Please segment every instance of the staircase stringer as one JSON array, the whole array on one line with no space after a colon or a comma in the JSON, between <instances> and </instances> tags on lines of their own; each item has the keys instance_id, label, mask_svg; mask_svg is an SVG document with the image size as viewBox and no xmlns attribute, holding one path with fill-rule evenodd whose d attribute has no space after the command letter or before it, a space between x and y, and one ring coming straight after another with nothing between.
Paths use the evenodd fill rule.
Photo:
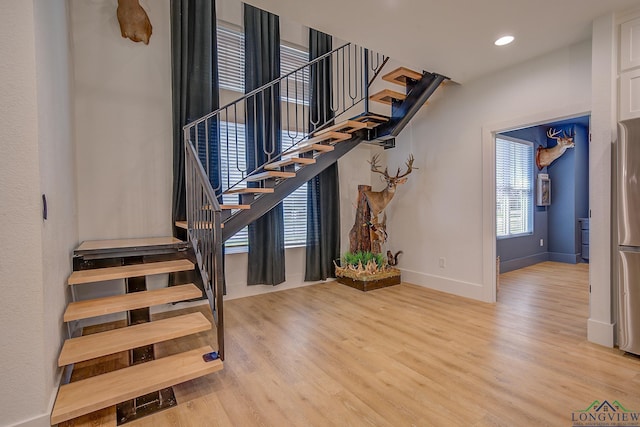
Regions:
<instances>
[{"instance_id":1,"label":"staircase stringer","mask_svg":"<svg viewBox=\"0 0 640 427\"><path fill-rule=\"evenodd\" d=\"M375 131L376 139L389 139L397 137L400 133L441 84L443 81L448 80L448 77L435 73L424 72L422 79L415 83L405 99L401 101L394 101L392 104L392 117L388 122L378 127Z\"/></svg>"},{"instance_id":2,"label":"staircase stringer","mask_svg":"<svg viewBox=\"0 0 640 427\"><path fill-rule=\"evenodd\" d=\"M336 144L333 151L324 153L316 158L316 163L312 165L308 165L296 171L296 177L284 180L274 187L274 193L262 195L251 204L251 209L238 212L227 220L222 231L223 241L227 240L243 228L263 215L274 207L291 193L330 166L364 140L364 135L360 133L354 135L351 139Z\"/></svg>"}]
</instances>

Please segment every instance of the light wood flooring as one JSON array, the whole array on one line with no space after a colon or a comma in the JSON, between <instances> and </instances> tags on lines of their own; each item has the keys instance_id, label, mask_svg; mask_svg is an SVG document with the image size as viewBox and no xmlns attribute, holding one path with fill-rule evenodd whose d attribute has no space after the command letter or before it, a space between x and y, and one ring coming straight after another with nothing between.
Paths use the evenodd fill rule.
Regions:
<instances>
[{"instance_id":1,"label":"light wood flooring","mask_svg":"<svg viewBox=\"0 0 640 427\"><path fill-rule=\"evenodd\" d=\"M590 343L585 339L588 314L588 265L545 263L501 275L498 304L486 304L406 284L364 293L333 282L225 302L226 357L224 370L174 388L180 405L128 424L132 427L199 426L558 426L571 425L572 412L587 408L594 400L620 401L627 409L640 411L640 358ZM202 344L215 343L214 331L177 340L173 346L158 346L158 354L165 355ZM113 419L101 422L94 419L85 425L113 425Z\"/></svg>"}]
</instances>

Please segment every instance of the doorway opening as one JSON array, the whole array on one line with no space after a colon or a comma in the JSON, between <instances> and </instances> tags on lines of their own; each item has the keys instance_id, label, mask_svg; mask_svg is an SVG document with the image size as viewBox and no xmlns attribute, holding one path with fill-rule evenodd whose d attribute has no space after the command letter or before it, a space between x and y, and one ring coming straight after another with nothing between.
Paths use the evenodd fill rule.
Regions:
<instances>
[{"instance_id":1,"label":"doorway opening","mask_svg":"<svg viewBox=\"0 0 640 427\"><path fill-rule=\"evenodd\" d=\"M483 216L487 219L483 221L483 299L488 302L496 302L500 265L497 261L497 209L496 184L496 138L504 134L513 138L523 137L522 133L527 129L532 132L531 128L544 127L544 138L540 137L532 142L534 154L540 144L544 148L549 148L556 143L551 137L548 142L546 132L550 128L568 126L572 123L581 125L587 137L588 143L590 111L579 112L561 109L553 111L541 112L528 117L507 121L487 124L483 126L483 143L482 147L484 169L483 176ZM549 254L541 256L556 259L563 252L555 250L555 245L550 247L549 236L549 224L543 242L542 251ZM533 234L538 229L535 223L535 213L537 208L535 198L531 210L531 219L533 223ZM582 262L582 249L580 244L580 250L574 253L575 262ZM541 171L534 165L531 180L533 181ZM552 181L551 207L555 202L554 184ZM523 261L513 261L507 269L520 267L517 263ZM589 165L585 164L585 169L587 174L585 179L588 187ZM530 239L540 248L540 236L536 240ZM527 258L526 254L517 258ZM546 207L547 215L551 208ZM587 195L587 210L589 199ZM522 134L513 136L518 132ZM562 180L557 182L566 183ZM534 183L534 193L536 188Z\"/></svg>"},{"instance_id":2,"label":"doorway opening","mask_svg":"<svg viewBox=\"0 0 640 427\"><path fill-rule=\"evenodd\" d=\"M589 261L589 115L558 121L551 121L533 126L500 132L495 134L496 160L496 256L499 261L498 271L504 273L547 261L575 264Z\"/></svg>"}]
</instances>

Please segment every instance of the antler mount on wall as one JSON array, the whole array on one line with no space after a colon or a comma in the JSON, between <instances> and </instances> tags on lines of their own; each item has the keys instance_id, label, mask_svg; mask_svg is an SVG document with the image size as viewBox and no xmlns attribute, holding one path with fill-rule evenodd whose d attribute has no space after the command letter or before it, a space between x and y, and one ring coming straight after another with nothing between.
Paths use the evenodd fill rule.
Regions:
<instances>
[{"instance_id":1,"label":"antler mount on wall","mask_svg":"<svg viewBox=\"0 0 640 427\"><path fill-rule=\"evenodd\" d=\"M550 128L547 133L547 138L554 139L558 142L555 146L548 148L544 148L540 145L537 149L536 156L536 164L539 170L540 170L549 165L558 158L563 155L568 148L572 148L575 146L574 141L574 134L563 131L561 136L559 136L561 131Z\"/></svg>"}]
</instances>

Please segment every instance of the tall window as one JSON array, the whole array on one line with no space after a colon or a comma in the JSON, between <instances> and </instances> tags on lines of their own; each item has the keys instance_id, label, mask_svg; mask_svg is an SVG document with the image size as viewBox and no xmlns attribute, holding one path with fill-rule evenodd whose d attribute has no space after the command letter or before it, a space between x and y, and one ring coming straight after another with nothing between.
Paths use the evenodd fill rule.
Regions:
<instances>
[{"instance_id":1,"label":"tall window","mask_svg":"<svg viewBox=\"0 0 640 427\"><path fill-rule=\"evenodd\" d=\"M531 233L533 232L533 146L530 142L501 138L496 138L496 231L497 237L507 237Z\"/></svg>"},{"instance_id":2,"label":"tall window","mask_svg":"<svg viewBox=\"0 0 640 427\"><path fill-rule=\"evenodd\" d=\"M281 86L281 99L285 102L308 105L310 100L309 73L309 67L291 75L285 80ZM303 66L309 61L309 53L301 49L281 44L280 48L281 68L281 76L286 75Z\"/></svg>"},{"instance_id":3,"label":"tall window","mask_svg":"<svg viewBox=\"0 0 640 427\"><path fill-rule=\"evenodd\" d=\"M222 24L218 21L217 30L218 60L219 82L220 88L244 93L244 35L242 31L227 25Z\"/></svg>"},{"instance_id":4,"label":"tall window","mask_svg":"<svg viewBox=\"0 0 640 427\"><path fill-rule=\"evenodd\" d=\"M219 80L220 88L237 92L244 93L244 35L241 29L218 22L217 30L218 42ZM229 144L223 143L221 149L221 174L223 181L223 188L229 187L242 179L242 174L251 171L246 171L245 142L245 126L241 123L220 122L221 141L227 141L227 135ZM306 241L306 220L307 186L303 185L283 200L285 233L285 247L303 246ZM294 96L300 98L304 93L304 104L308 104L309 76L307 71L290 77L281 85L281 97L284 102L295 102ZM285 75L302 66L308 62L308 52L288 45L281 45L281 75ZM303 134L294 129L286 129L282 128L282 149L285 150L303 138ZM225 243L227 247L238 247L247 246L248 242L247 228L244 228ZM225 203L237 203L238 195L222 196Z\"/></svg>"}]
</instances>

